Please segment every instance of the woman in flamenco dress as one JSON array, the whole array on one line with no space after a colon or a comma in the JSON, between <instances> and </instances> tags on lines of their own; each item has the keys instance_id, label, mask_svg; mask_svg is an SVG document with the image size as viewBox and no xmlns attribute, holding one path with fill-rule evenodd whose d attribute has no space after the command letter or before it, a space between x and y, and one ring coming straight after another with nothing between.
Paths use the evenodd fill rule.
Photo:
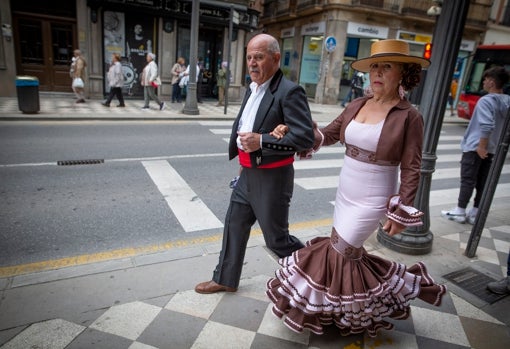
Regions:
<instances>
[{"instance_id":1,"label":"woman in flamenco dress","mask_svg":"<svg viewBox=\"0 0 510 349\"><path fill-rule=\"evenodd\" d=\"M422 262L408 266L367 253L362 244L376 230L382 218L387 217L382 229L391 236L400 233L408 226L420 226L423 213L412 207L419 183L423 136L423 118L404 95L419 83L421 69L426 67L431 63L423 58L409 55L408 43L398 40L382 40L372 44L370 57L353 62L352 68L370 74L370 86L365 96L355 100L334 120L322 129L315 128L315 145L308 155L323 146L342 143L346 148L336 196L331 237L318 237L307 242L305 247L278 261L281 267L267 283L267 295L273 303L272 312L296 333L307 329L316 334L323 334L323 326L335 324L343 335L367 332L373 338L378 330L394 328L387 318L404 319L410 315L410 301L419 298L438 307L447 287L435 283ZM288 130L287 126L280 125L272 133L281 138Z\"/></svg>"}]
</instances>

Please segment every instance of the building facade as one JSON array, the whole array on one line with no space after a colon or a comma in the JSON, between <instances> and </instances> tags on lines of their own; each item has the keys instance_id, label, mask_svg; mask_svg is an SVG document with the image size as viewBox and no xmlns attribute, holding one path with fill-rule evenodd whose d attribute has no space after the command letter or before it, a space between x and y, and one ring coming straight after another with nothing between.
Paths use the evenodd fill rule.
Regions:
<instances>
[{"instance_id":1,"label":"building facade","mask_svg":"<svg viewBox=\"0 0 510 349\"><path fill-rule=\"evenodd\" d=\"M402 39L410 43L411 54L422 56L425 44L431 42L437 16L432 7L442 1L418 0L265 0L259 25L263 31L271 34L280 39L282 46L282 69L288 77L302 85L305 89L309 98L314 99L316 103L334 104L343 99L348 92L351 79L354 73L350 67L351 62L359 58L369 56L371 43L375 40L386 39ZM469 56L484 39L492 8L493 0L477 0L471 2L462 40L455 74L461 77L466 70Z\"/></svg>"},{"instance_id":2,"label":"building facade","mask_svg":"<svg viewBox=\"0 0 510 349\"><path fill-rule=\"evenodd\" d=\"M350 65L351 61L370 55L370 45L374 40L398 38L409 42L412 54L422 55L425 44L431 42L436 19L434 7L443 1L419 0L234 0L230 1L200 0L197 56L202 65L200 93L205 97L215 97L216 72L222 61L229 60L232 77L229 92L229 100L238 101L242 98L246 83L245 49L249 39L258 32L266 32L276 37L280 42L282 53L281 67L285 75L305 88L307 95L317 103L335 104L346 96L353 73ZM73 50L80 47L88 63L86 87L88 97L101 98L107 91L106 75L111 53L121 53L126 83L123 91L127 97L140 98L139 76L144 64L146 51L155 53L163 84L157 93L168 100L172 91L170 69L181 55L189 64L192 0L53 0L45 2L37 0L0 0L0 19L2 27L0 46L0 81L0 96L16 96L15 80L18 75L37 76L41 91L60 92L71 92L69 70ZM455 73L461 84L471 56L479 44L510 44L510 0L467 0L470 5Z\"/></svg>"},{"instance_id":3,"label":"building facade","mask_svg":"<svg viewBox=\"0 0 510 349\"><path fill-rule=\"evenodd\" d=\"M53 0L45 2L36 0L8 0L0 2L0 19L2 23L2 38L0 48L0 79L8 83L0 83L0 96L16 96L15 81L18 74L38 77L40 91L71 92L71 82L69 68L74 49L80 48L87 62L86 95L91 98L99 98L105 95L108 89L106 78L112 52L121 54L125 80L124 92L127 97L140 98L143 94L139 81L147 52L155 53L163 84L158 92L162 97L172 96L171 69L178 57L183 57L189 64L190 52L191 15L193 6L193 0ZM252 8L253 2L248 0L226 1L200 0L197 57L201 65L201 93L203 97L215 96L216 73L222 61L230 60L232 77L229 92L229 99L236 100L242 95L245 74L244 53L247 40L258 25L259 12Z\"/></svg>"}]
</instances>

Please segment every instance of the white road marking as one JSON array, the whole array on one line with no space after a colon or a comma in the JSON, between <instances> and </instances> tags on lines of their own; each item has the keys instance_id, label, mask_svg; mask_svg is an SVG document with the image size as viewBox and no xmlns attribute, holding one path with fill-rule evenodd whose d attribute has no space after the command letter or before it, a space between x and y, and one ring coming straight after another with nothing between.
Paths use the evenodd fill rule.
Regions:
<instances>
[{"instance_id":1,"label":"white road marking","mask_svg":"<svg viewBox=\"0 0 510 349\"><path fill-rule=\"evenodd\" d=\"M141 161L149 175L156 185L174 214L185 231L188 232L219 228L223 227L222 223L209 209L189 186L186 182L168 162L164 160L158 160L154 161Z\"/></svg>"},{"instance_id":2,"label":"white road marking","mask_svg":"<svg viewBox=\"0 0 510 349\"><path fill-rule=\"evenodd\" d=\"M210 130L213 134L220 135L230 135L232 130L233 129L210 129Z\"/></svg>"},{"instance_id":3,"label":"white road marking","mask_svg":"<svg viewBox=\"0 0 510 349\"><path fill-rule=\"evenodd\" d=\"M295 178L295 183L301 187L306 190L312 190L321 189L336 188L338 185L338 175L336 176L319 176L307 177ZM451 179L460 178L460 168L447 168L445 169L436 169L432 176L432 180ZM501 174L510 174L510 165L504 165L502 169ZM340 160L334 160L338 162Z\"/></svg>"},{"instance_id":4,"label":"white road marking","mask_svg":"<svg viewBox=\"0 0 510 349\"><path fill-rule=\"evenodd\" d=\"M430 206L435 206L451 204L456 205L459 192L459 188L454 189L432 190L430 193ZM497 189L494 194L494 198L510 197L510 183L501 183L497 185Z\"/></svg>"}]
</instances>

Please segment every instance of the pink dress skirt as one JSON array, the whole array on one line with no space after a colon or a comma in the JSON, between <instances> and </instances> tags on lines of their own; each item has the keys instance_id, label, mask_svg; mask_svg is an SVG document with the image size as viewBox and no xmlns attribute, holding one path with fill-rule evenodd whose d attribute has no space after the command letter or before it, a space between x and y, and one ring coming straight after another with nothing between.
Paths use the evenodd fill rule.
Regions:
<instances>
[{"instance_id":1,"label":"pink dress skirt","mask_svg":"<svg viewBox=\"0 0 510 349\"><path fill-rule=\"evenodd\" d=\"M377 229L380 220L384 217L388 198L398 191L398 166L382 166L359 161L345 155L336 197L332 232L331 237L319 237L307 242L305 247L278 261L281 267L267 283L267 295L274 304L271 312L279 318L284 318L284 323L291 329L298 332L308 329L316 334L322 334L324 325L336 324L342 335L361 333L365 331L371 336L375 336L378 330L394 328L387 318L406 319L410 312L410 301L419 298L438 307L447 287L435 283L422 262L410 267L367 253L363 246L364 241ZM346 143L371 151L375 151L383 122L373 125L352 121L346 129Z\"/></svg>"}]
</instances>

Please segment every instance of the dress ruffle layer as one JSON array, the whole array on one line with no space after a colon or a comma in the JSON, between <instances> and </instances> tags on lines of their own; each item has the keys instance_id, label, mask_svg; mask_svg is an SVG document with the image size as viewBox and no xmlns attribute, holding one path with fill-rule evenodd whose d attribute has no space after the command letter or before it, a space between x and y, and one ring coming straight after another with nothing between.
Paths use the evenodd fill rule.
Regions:
<instances>
[{"instance_id":1,"label":"dress ruffle layer","mask_svg":"<svg viewBox=\"0 0 510 349\"><path fill-rule=\"evenodd\" d=\"M316 334L323 334L323 326L334 324L339 328L342 335L361 333L365 331L373 338L381 328L389 330L394 326L384 318L405 319L410 315L410 301L419 298L438 307L446 290L446 286L436 284L421 262L410 267L369 254L362 247L358 253L346 257L335 249L330 238L319 237L307 242L306 247L279 261L282 268L276 271L276 277L268 280L266 293L274 304L272 310L277 317L284 318L284 323L291 329L298 332L308 329Z\"/></svg>"}]
</instances>

